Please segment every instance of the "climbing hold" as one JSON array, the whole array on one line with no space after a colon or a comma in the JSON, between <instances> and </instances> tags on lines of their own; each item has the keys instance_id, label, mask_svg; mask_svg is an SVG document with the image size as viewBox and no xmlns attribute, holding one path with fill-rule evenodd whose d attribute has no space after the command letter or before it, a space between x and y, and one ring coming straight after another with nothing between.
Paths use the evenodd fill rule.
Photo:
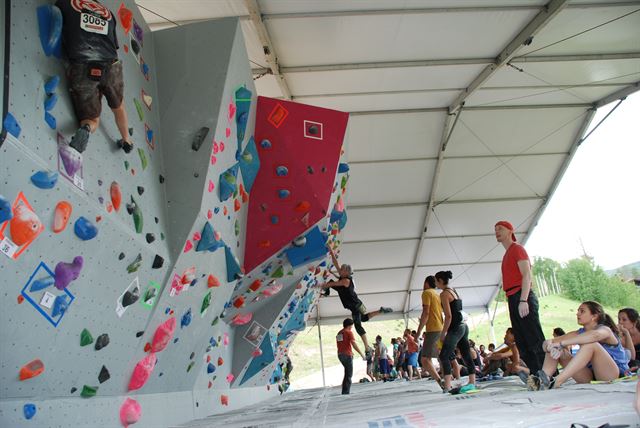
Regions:
<instances>
[{"instance_id":1,"label":"climbing hold","mask_svg":"<svg viewBox=\"0 0 640 428\"><path fill-rule=\"evenodd\" d=\"M107 368L103 365L100 372L98 377L99 381L101 384L110 379L110 374Z\"/></svg>"},{"instance_id":2,"label":"climbing hold","mask_svg":"<svg viewBox=\"0 0 640 428\"><path fill-rule=\"evenodd\" d=\"M209 363L207 366L207 373L210 374L215 372L216 368L212 363Z\"/></svg>"},{"instance_id":3,"label":"climbing hold","mask_svg":"<svg viewBox=\"0 0 640 428\"><path fill-rule=\"evenodd\" d=\"M190 251L193 247L193 245L191 241L189 240L187 240L184 247L183 252L186 253Z\"/></svg>"},{"instance_id":4,"label":"climbing hold","mask_svg":"<svg viewBox=\"0 0 640 428\"><path fill-rule=\"evenodd\" d=\"M44 229L44 227L37 215L24 203L19 203L13 210L13 216L9 221L11 239L18 247L34 240Z\"/></svg>"},{"instance_id":5,"label":"climbing hold","mask_svg":"<svg viewBox=\"0 0 640 428\"><path fill-rule=\"evenodd\" d=\"M86 328L82 330L80 340L80 345L83 346L89 345L89 344L93 343L94 339L89 331Z\"/></svg>"},{"instance_id":6,"label":"climbing hold","mask_svg":"<svg viewBox=\"0 0 640 428\"><path fill-rule=\"evenodd\" d=\"M152 266L153 269L158 269L162 267L164 262L164 258L159 255L156 254L154 258L154 260Z\"/></svg>"},{"instance_id":7,"label":"climbing hold","mask_svg":"<svg viewBox=\"0 0 640 428\"><path fill-rule=\"evenodd\" d=\"M52 189L57 182L58 176L58 172L46 171L38 171L31 176L31 180L33 184L37 187L41 189Z\"/></svg>"},{"instance_id":8,"label":"climbing hold","mask_svg":"<svg viewBox=\"0 0 640 428\"><path fill-rule=\"evenodd\" d=\"M58 149L58 153L63 164L64 168L66 172L69 177L74 177L77 172L79 171L82 166L82 155L77 151L69 146L63 138L62 139L59 134Z\"/></svg>"},{"instance_id":9,"label":"climbing hold","mask_svg":"<svg viewBox=\"0 0 640 428\"><path fill-rule=\"evenodd\" d=\"M250 291L254 292L258 290L261 286L262 285L262 281L260 279L256 279L256 280L252 282L248 288Z\"/></svg>"},{"instance_id":10,"label":"climbing hold","mask_svg":"<svg viewBox=\"0 0 640 428\"><path fill-rule=\"evenodd\" d=\"M57 125L57 122L55 117L50 113L45 111L44 118L46 124L52 129L56 129Z\"/></svg>"},{"instance_id":11,"label":"climbing hold","mask_svg":"<svg viewBox=\"0 0 640 428\"><path fill-rule=\"evenodd\" d=\"M128 391L136 390L142 387L146 383L154 368L157 362L157 358L155 353L151 353L142 358L136 365L132 374L128 387Z\"/></svg>"},{"instance_id":12,"label":"climbing hold","mask_svg":"<svg viewBox=\"0 0 640 428\"><path fill-rule=\"evenodd\" d=\"M95 387L84 385L80 395L84 398L88 398L93 397L96 395L98 388L97 386Z\"/></svg>"},{"instance_id":13,"label":"climbing hold","mask_svg":"<svg viewBox=\"0 0 640 428\"><path fill-rule=\"evenodd\" d=\"M105 333L106 334L101 334L96 340L94 347L96 351L100 350L108 345L110 340L109 339L109 335Z\"/></svg>"},{"instance_id":14,"label":"climbing hold","mask_svg":"<svg viewBox=\"0 0 640 428\"><path fill-rule=\"evenodd\" d=\"M236 110L235 114L236 118L238 148L240 148L245 135L245 132L248 120L251 102L252 92L244 86L236 90L235 95Z\"/></svg>"},{"instance_id":15,"label":"climbing hold","mask_svg":"<svg viewBox=\"0 0 640 428\"><path fill-rule=\"evenodd\" d=\"M228 406L229 402L229 399L227 395L222 394L220 397L220 399L221 405Z\"/></svg>"},{"instance_id":16,"label":"climbing hold","mask_svg":"<svg viewBox=\"0 0 640 428\"><path fill-rule=\"evenodd\" d=\"M233 302L233 306L237 308L240 308L244 306L245 302L245 300L243 296L238 296Z\"/></svg>"},{"instance_id":17,"label":"climbing hold","mask_svg":"<svg viewBox=\"0 0 640 428\"><path fill-rule=\"evenodd\" d=\"M140 121L143 121L144 119L144 112L142 108L142 106L140 102L137 98L134 98L133 100L138 116Z\"/></svg>"},{"instance_id":18,"label":"climbing hold","mask_svg":"<svg viewBox=\"0 0 640 428\"><path fill-rule=\"evenodd\" d=\"M284 271L282 266L279 266L271 275L272 278L280 278L284 276Z\"/></svg>"},{"instance_id":19,"label":"climbing hold","mask_svg":"<svg viewBox=\"0 0 640 428\"><path fill-rule=\"evenodd\" d=\"M224 363L224 361L222 357L218 357L218 358L217 362L218 366L222 366Z\"/></svg>"},{"instance_id":20,"label":"climbing hold","mask_svg":"<svg viewBox=\"0 0 640 428\"><path fill-rule=\"evenodd\" d=\"M224 245L224 242L220 238L219 234L216 233L210 223L206 222L202 230L201 235L196 248L196 252L204 251L208 251L213 252Z\"/></svg>"},{"instance_id":21,"label":"climbing hold","mask_svg":"<svg viewBox=\"0 0 640 428\"><path fill-rule=\"evenodd\" d=\"M46 56L54 55L55 57L60 58L61 54L61 46L62 24L63 20L61 10L57 7L53 5L44 5L37 8L37 14L40 42Z\"/></svg>"},{"instance_id":22,"label":"climbing hold","mask_svg":"<svg viewBox=\"0 0 640 428\"><path fill-rule=\"evenodd\" d=\"M230 198L237 190L237 175L239 167L241 166L237 163L222 173L219 178L219 197L221 202L222 202Z\"/></svg>"},{"instance_id":23,"label":"climbing hold","mask_svg":"<svg viewBox=\"0 0 640 428\"><path fill-rule=\"evenodd\" d=\"M188 372L194 367L195 363L193 360L192 362L190 362L186 370Z\"/></svg>"},{"instance_id":24,"label":"climbing hold","mask_svg":"<svg viewBox=\"0 0 640 428\"><path fill-rule=\"evenodd\" d=\"M136 233L142 233L143 227L143 216L141 211L133 196L130 196L131 202L130 204L127 204L127 210L133 217Z\"/></svg>"},{"instance_id":25,"label":"climbing hold","mask_svg":"<svg viewBox=\"0 0 640 428\"><path fill-rule=\"evenodd\" d=\"M234 212L238 212L241 208L240 200L236 199L234 201Z\"/></svg>"},{"instance_id":26,"label":"climbing hold","mask_svg":"<svg viewBox=\"0 0 640 428\"><path fill-rule=\"evenodd\" d=\"M75 221L74 227L74 232L81 240L85 241L90 240L96 237L98 233L98 229L89 220L82 216Z\"/></svg>"},{"instance_id":27,"label":"climbing hold","mask_svg":"<svg viewBox=\"0 0 640 428\"><path fill-rule=\"evenodd\" d=\"M151 110L152 103L154 99L143 90L141 90L141 97L144 104L147 108L149 110Z\"/></svg>"},{"instance_id":28,"label":"climbing hold","mask_svg":"<svg viewBox=\"0 0 640 428\"><path fill-rule=\"evenodd\" d=\"M137 338L141 337L144 333L144 331L138 331L137 333L136 331L136 336Z\"/></svg>"},{"instance_id":29,"label":"climbing hold","mask_svg":"<svg viewBox=\"0 0 640 428\"><path fill-rule=\"evenodd\" d=\"M54 75L45 83L44 88L45 94L49 95L55 93L57 89L58 85L60 81L60 77L58 75Z\"/></svg>"},{"instance_id":30,"label":"climbing hold","mask_svg":"<svg viewBox=\"0 0 640 428\"><path fill-rule=\"evenodd\" d=\"M122 405L120 409L120 421L124 428L125 428L138 422L142 415L141 405L136 400L129 398L127 398Z\"/></svg>"},{"instance_id":31,"label":"climbing hold","mask_svg":"<svg viewBox=\"0 0 640 428\"><path fill-rule=\"evenodd\" d=\"M231 282L238 279L242 277L242 271L238 260L229 247L225 245L225 255L227 271L227 282Z\"/></svg>"},{"instance_id":32,"label":"climbing hold","mask_svg":"<svg viewBox=\"0 0 640 428\"><path fill-rule=\"evenodd\" d=\"M13 214L10 202L5 198L1 195L0 196L0 224L1 224L8 220L12 219L13 215Z\"/></svg>"},{"instance_id":33,"label":"climbing hold","mask_svg":"<svg viewBox=\"0 0 640 428\"><path fill-rule=\"evenodd\" d=\"M46 277L34 280L31 284L31 285L29 289L30 292L34 292L42 290L54 284L55 280L52 276L48 276Z\"/></svg>"},{"instance_id":34,"label":"climbing hold","mask_svg":"<svg viewBox=\"0 0 640 428\"><path fill-rule=\"evenodd\" d=\"M137 186L137 191L140 196L142 196L142 194L143 194L145 190L143 186Z\"/></svg>"},{"instance_id":35,"label":"climbing hold","mask_svg":"<svg viewBox=\"0 0 640 428\"><path fill-rule=\"evenodd\" d=\"M210 306L211 300L211 292L209 291L205 296L203 299L200 311L201 315L203 315L206 311L209 306Z\"/></svg>"},{"instance_id":36,"label":"climbing hold","mask_svg":"<svg viewBox=\"0 0 640 428\"><path fill-rule=\"evenodd\" d=\"M232 373L229 373L226 377L226 379L228 383L232 383L235 377Z\"/></svg>"},{"instance_id":37,"label":"climbing hold","mask_svg":"<svg viewBox=\"0 0 640 428\"><path fill-rule=\"evenodd\" d=\"M272 143L267 139L263 139L260 144L263 149L270 149L272 147Z\"/></svg>"},{"instance_id":38,"label":"climbing hold","mask_svg":"<svg viewBox=\"0 0 640 428\"><path fill-rule=\"evenodd\" d=\"M158 326L154 334L151 347L152 352L160 352L164 350L171 339L174 333L176 325L176 321L175 317L173 317L168 319L163 323Z\"/></svg>"},{"instance_id":39,"label":"climbing hold","mask_svg":"<svg viewBox=\"0 0 640 428\"><path fill-rule=\"evenodd\" d=\"M274 284L262 290L261 292L264 296L269 297L270 297L276 294L283 289L283 284L279 283L274 283Z\"/></svg>"},{"instance_id":40,"label":"climbing hold","mask_svg":"<svg viewBox=\"0 0 640 428\"><path fill-rule=\"evenodd\" d=\"M60 290L64 290L73 280L77 279L83 266L83 256L78 256L74 258L72 263L60 262L56 265L55 270L55 287Z\"/></svg>"},{"instance_id":41,"label":"climbing hold","mask_svg":"<svg viewBox=\"0 0 640 428\"><path fill-rule=\"evenodd\" d=\"M151 243L155 241L155 235L152 233L147 233L145 236L146 242L150 244Z\"/></svg>"},{"instance_id":42,"label":"climbing hold","mask_svg":"<svg viewBox=\"0 0 640 428\"><path fill-rule=\"evenodd\" d=\"M189 308L183 315L181 318L181 328L183 328L189 326L192 320L192 315L191 308Z\"/></svg>"},{"instance_id":43,"label":"climbing hold","mask_svg":"<svg viewBox=\"0 0 640 428\"><path fill-rule=\"evenodd\" d=\"M280 189L278 192L278 197L281 199L285 199L289 197L290 195L290 191L286 189Z\"/></svg>"},{"instance_id":44,"label":"climbing hold","mask_svg":"<svg viewBox=\"0 0 640 428\"><path fill-rule=\"evenodd\" d=\"M43 372L45 368L43 362L39 359L34 359L25 365L20 369L19 376L20 382L38 376Z\"/></svg>"},{"instance_id":45,"label":"climbing hold","mask_svg":"<svg viewBox=\"0 0 640 428\"><path fill-rule=\"evenodd\" d=\"M312 166L307 166L307 171L309 174L313 174L314 172L314 170Z\"/></svg>"},{"instance_id":46,"label":"climbing hold","mask_svg":"<svg viewBox=\"0 0 640 428\"><path fill-rule=\"evenodd\" d=\"M271 223L275 225L276 223L277 225L279 221L279 217L276 215L272 215L271 218Z\"/></svg>"},{"instance_id":47,"label":"climbing hold","mask_svg":"<svg viewBox=\"0 0 640 428\"><path fill-rule=\"evenodd\" d=\"M300 236L292 241L292 244L296 247L301 247L305 246L306 242L306 237L304 236Z\"/></svg>"},{"instance_id":48,"label":"climbing hold","mask_svg":"<svg viewBox=\"0 0 640 428\"><path fill-rule=\"evenodd\" d=\"M288 174L288 168L284 166L277 166L276 169L276 175L282 177L287 176Z\"/></svg>"},{"instance_id":49,"label":"climbing hold","mask_svg":"<svg viewBox=\"0 0 640 428\"><path fill-rule=\"evenodd\" d=\"M159 175L159 181L162 185L165 181L165 179L163 175Z\"/></svg>"},{"instance_id":50,"label":"climbing hold","mask_svg":"<svg viewBox=\"0 0 640 428\"><path fill-rule=\"evenodd\" d=\"M121 305L122 303L122 307L127 307L134 303L138 300L140 296L140 292L139 287L134 287L133 291L127 290L123 295Z\"/></svg>"},{"instance_id":51,"label":"climbing hold","mask_svg":"<svg viewBox=\"0 0 640 428\"><path fill-rule=\"evenodd\" d=\"M210 129L207 127L201 127L196 133L192 141L191 147L193 151L198 151L203 143Z\"/></svg>"},{"instance_id":52,"label":"climbing hold","mask_svg":"<svg viewBox=\"0 0 640 428\"><path fill-rule=\"evenodd\" d=\"M116 211L119 211L121 204L122 196L120 187L118 183L114 181L114 182L111 183L110 189L110 193L111 201L113 206Z\"/></svg>"},{"instance_id":53,"label":"climbing hold","mask_svg":"<svg viewBox=\"0 0 640 428\"><path fill-rule=\"evenodd\" d=\"M231 320L231 324L236 326L243 325L247 324L252 318L252 313L247 313L245 314L236 314Z\"/></svg>"},{"instance_id":54,"label":"climbing hold","mask_svg":"<svg viewBox=\"0 0 640 428\"><path fill-rule=\"evenodd\" d=\"M142 256L140 252L131 264L130 262L130 264L126 267L128 273L133 273L137 271L140 267L142 263Z\"/></svg>"},{"instance_id":55,"label":"climbing hold","mask_svg":"<svg viewBox=\"0 0 640 428\"><path fill-rule=\"evenodd\" d=\"M28 420L32 419L34 415L35 417L36 412L36 408L35 404L31 403L28 403L23 405L23 413L25 418Z\"/></svg>"},{"instance_id":56,"label":"climbing hold","mask_svg":"<svg viewBox=\"0 0 640 428\"><path fill-rule=\"evenodd\" d=\"M311 205L308 201L304 200L306 201L302 201L296 205L295 210L296 212L300 212L305 213L303 212L308 212L311 206Z\"/></svg>"},{"instance_id":57,"label":"climbing hold","mask_svg":"<svg viewBox=\"0 0 640 428\"><path fill-rule=\"evenodd\" d=\"M252 352L252 356L255 357L257 357L263 354L262 350L259 348L255 348Z\"/></svg>"},{"instance_id":58,"label":"climbing hold","mask_svg":"<svg viewBox=\"0 0 640 428\"><path fill-rule=\"evenodd\" d=\"M207 284L208 288L217 287L221 286L220 285L220 282L217 277L213 276L215 275L210 274L208 277Z\"/></svg>"},{"instance_id":59,"label":"climbing hold","mask_svg":"<svg viewBox=\"0 0 640 428\"><path fill-rule=\"evenodd\" d=\"M338 173L345 173L349 171L349 165L345 163L340 163L338 167Z\"/></svg>"},{"instance_id":60,"label":"climbing hold","mask_svg":"<svg viewBox=\"0 0 640 428\"><path fill-rule=\"evenodd\" d=\"M53 93L49 93L44 103L44 108L47 112L48 111L52 110L55 106L58 100L58 98L57 94Z\"/></svg>"},{"instance_id":61,"label":"climbing hold","mask_svg":"<svg viewBox=\"0 0 640 428\"><path fill-rule=\"evenodd\" d=\"M251 137L245 149L239 159L240 167L244 183L248 192L251 192L252 187L258 173L260 166L260 162L255 143L254 138Z\"/></svg>"},{"instance_id":62,"label":"climbing hold","mask_svg":"<svg viewBox=\"0 0 640 428\"><path fill-rule=\"evenodd\" d=\"M67 300L67 294L63 294L57 296L54 302L51 315L53 319L63 315L68 307L69 303Z\"/></svg>"}]
</instances>

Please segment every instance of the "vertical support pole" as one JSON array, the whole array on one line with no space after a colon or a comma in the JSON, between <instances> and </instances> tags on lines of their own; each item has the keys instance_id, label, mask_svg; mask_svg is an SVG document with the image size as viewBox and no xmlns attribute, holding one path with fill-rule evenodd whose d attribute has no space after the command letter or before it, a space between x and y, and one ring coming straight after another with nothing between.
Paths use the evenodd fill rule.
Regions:
<instances>
[{"instance_id":1,"label":"vertical support pole","mask_svg":"<svg viewBox=\"0 0 640 428\"><path fill-rule=\"evenodd\" d=\"M321 365L322 377L323 387L326 387L325 372L323 353L322 338L320 323L320 318L318 313L317 318L318 335L319 339L320 355Z\"/></svg>"},{"instance_id":2,"label":"vertical support pole","mask_svg":"<svg viewBox=\"0 0 640 428\"><path fill-rule=\"evenodd\" d=\"M490 327L490 342L496 344L495 340L494 322L494 318L492 317L488 306L485 307ZM496 305L497 307L497 303L496 301Z\"/></svg>"}]
</instances>

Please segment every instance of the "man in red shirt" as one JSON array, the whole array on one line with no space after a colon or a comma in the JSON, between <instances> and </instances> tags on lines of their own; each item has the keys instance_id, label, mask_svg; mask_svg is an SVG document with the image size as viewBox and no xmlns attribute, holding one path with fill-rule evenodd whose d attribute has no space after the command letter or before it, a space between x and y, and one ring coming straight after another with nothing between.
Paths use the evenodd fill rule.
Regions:
<instances>
[{"instance_id":1,"label":"man in red shirt","mask_svg":"<svg viewBox=\"0 0 640 428\"><path fill-rule=\"evenodd\" d=\"M542 348L545 337L540 324L538 312L539 303L532 289L532 278L530 261L527 253L523 246L517 243L513 225L506 221L499 221L494 228L497 241L501 243L506 250L502 263L503 288L507 297L511 323L517 346L521 354L521 358L525 362L531 373L537 373L542 367L544 361L545 353Z\"/></svg>"},{"instance_id":2,"label":"man in red shirt","mask_svg":"<svg viewBox=\"0 0 640 428\"><path fill-rule=\"evenodd\" d=\"M352 382L351 380L353 373L353 355L352 346L364 360L364 356L357 345L352 330L354 323L353 319L347 318L343 322L343 329L339 331L336 337L338 357L345 370L345 372L342 384L342 394L349 394Z\"/></svg>"}]
</instances>

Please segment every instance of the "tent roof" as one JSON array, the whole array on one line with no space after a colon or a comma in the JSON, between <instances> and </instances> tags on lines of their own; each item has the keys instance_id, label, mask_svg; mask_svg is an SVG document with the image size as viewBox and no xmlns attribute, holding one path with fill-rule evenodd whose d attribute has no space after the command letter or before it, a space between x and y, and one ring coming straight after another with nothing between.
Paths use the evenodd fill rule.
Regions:
<instances>
[{"instance_id":1,"label":"tent roof","mask_svg":"<svg viewBox=\"0 0 640 428\"><path fill-rule=\"evenodd\" d=\"M347 199L349 222L344 232L341 259L355 266L358 293L370 309L388 305L398 314L415 314L421 311L420 293L424 277L439 270L453 270L455 286L469 310L485 309L497 292L500 281L500 262L504 250L494 241L493 224L506 218L516 226L518 240L526 243L598 108L640 89L640 1L439 0L357 0L254 0L236 1L180 0L137 0L152 29L227 16L239 16L259 95L285 98L351 113L344 150L351 168ZM328 322L344 318L345 312L335 296L320 300L318 317Z\"/></svg>"}]
</instances>

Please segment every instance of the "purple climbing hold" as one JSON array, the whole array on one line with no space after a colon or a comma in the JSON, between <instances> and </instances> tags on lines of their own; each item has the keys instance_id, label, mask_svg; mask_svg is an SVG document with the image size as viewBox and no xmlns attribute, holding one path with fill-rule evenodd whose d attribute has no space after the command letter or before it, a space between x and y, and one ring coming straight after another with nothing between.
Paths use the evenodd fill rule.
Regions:
<instances>
[{"instance_id":1,"label":"purple climbing hold","mask_svg":"<svg viewBox=\"0 0 640 428\"><path fill-rule=\"evenodd\" d=\"M92 224L89 220L82 216L75 221L74 227L74 232L81 240L86 241L90 240L96 237L98 233L98 230L96 226Z\"/></svg>"},{"instance_id":2,"label":"purple climbing hold","mask_svg":"<svg viewBox=\"0 0 640 428\"><path fill-rule=\"evenodd\" d=\"M110 342L108 334L104 334L100 335L96 340L94 348L97 351L107 346Z\"/></svg>"},{"instance_id":3,"label":"purple climbing hold","mask_svg":"<svg viewBox=\"0 0 640 428\"><path fill-rule=\"evenodd\" d=\"M76 173L82 166L82 156L79 152L72 148L65 142L58 142L58 152L62 161L65 170L68 176L73 177Z\"/></svg>"},{"instance_id":4,"label":"purple climbing hold","mask_svg":"<svg viewBox=\"0 0 640 428\"><path fill-rule=\"evenodd\" d=\"M83 266L83 256L78 256L74 258L72 263L60 262L56 265L55 270L55 287L60 290L64 290L73 280L77 279Z\"/></svg>"},{"instance_id":5,"label":"purple climbing hold","mask_svg":"<svg viewBox=\"0 0 640 428\"><path fill-rule=\"evenodd\" d=\"M143 34L144 36L143 30L139 24L134 20L133 21L133 34L136 40L142 44L143 42Z\"/></svg>"},{"instance_id":6,"label":"purple climbing hold","mask_svg":"<svg viewBox=\"0 0 640 428\"><path fill-rule=\"evenodd\" d=\"M24 417L28 420L32 419L35 415L37 410L35 404L31 403L28 403L24 405L23 409Z\"/></svg>"}]
</instances>

